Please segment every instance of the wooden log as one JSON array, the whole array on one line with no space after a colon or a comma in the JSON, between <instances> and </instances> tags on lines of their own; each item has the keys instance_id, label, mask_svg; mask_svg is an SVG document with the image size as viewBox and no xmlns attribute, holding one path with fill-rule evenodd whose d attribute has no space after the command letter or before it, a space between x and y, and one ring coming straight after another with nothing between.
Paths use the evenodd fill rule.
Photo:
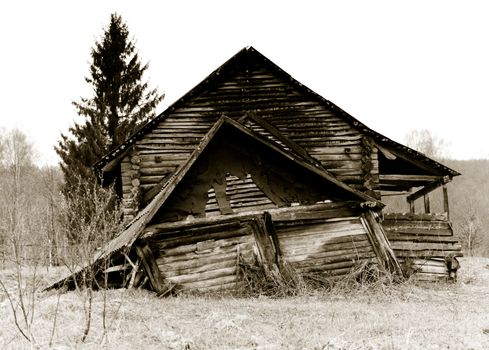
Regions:
<instances>
[{"instance_id":1,"label":"wooden log","mask_svg":"<svg viewBox=\"0 0 489 350\"><path fill-rule=\"evenodd\" d=\"M338 238L344 238L345 244L351 243L351 237L357 236L361 237L358 239L366 239L366 232L362 229L355 231L347 231L335 233L329 233L322 235L294 236L284 236L278 235L281 246L284 250L290 247L305 247L309 246L314 247L326 247L331 244L338 243Z\"/></svg>"},{"instance_id":2,"label":"wooden log","mask_svg":"<svg viewBox=\"0 0 489 350\"><path fill-rule=\"evenodd\" d=\"M288 255L287 260L290 262L304 261L308 259L329 258L338 257L342 257L349 254L354 253L360 255L367 252L373 252L370 242L365 241L348 248L338 249L328 251L324 251L318 252L313 255L309 254L293 255Z\"/></svg>"},{"instance_id":3,"label":"wooden log","mask_svg":"<svg viewBox=\"0 0 489 350\"><path fill-rule=\"evenodd\" d=\"M292 244L288 244L282 240L280 244L281 249L284 256L299 255L307 255L316 254L320 252L333 252L339 250L343 250L354 249L355 245L351 242L337 243L331 243L327 242L317 243L308 241L304 241L302 244L295 242ZM366 236L362 237L365 241L369 239Z\"/></svg>"},{"instance_id":4,"label":"wooden log","mask_svg":"<svg viewBox=\"0 0 489 350\"><path fill-rule=\"evenodd\" d=\"M197 252L197 243L193 243L186 245L179 245L169 248L160 249L160 254L167 256L174 255L178 255L184 253ZM246 236L242 236L240 237L235 237L228 239L223 239L215 241L214 248L210 249L210 251L218 249L222 249L226 247L232 247L242 243L250 243L250 237ZM201 252L202 255L206 252Z\"/></svg>"},{"instance_id":5,"label":"wooden log","mask_svg":"<svg viewBox=\"0 0 489 350\"><path fill-rule=\"evenodd\" d=\"M413 214L415 213L415 201L413 200L408 200L409 208L410 213Z\"/></svg>"},{"instance_id":6,"label":"wooden log","mask_svg":"<svg viewBox=\"0 0 489 350\"><path fill-rule=\"evenodd\" d=\"M391 243L399 241L407 241L423 243L439 243L443 242L450 243L456 243L460 240L450 235L437 235L433 231L431 235L423 234L425 235L420 235L401 233L393 233L387 232L387 237Z\"/></svg>"},{"instance_id":7,"label":"wooden log","mask_svg":"<svg viewBox=\"0 0 489 350\"><path fill-rule=\"evenodd\" d=\"M267 268L272 269L278 271L278 269L276 257L275 250L267 229L267 225L263 216L257 216L254 221L249 223L252 225L251 229L253 232L257 248L258 248L260 258Z\"/></svg>"},{"instance_id":8,"label":"wooden log","mask_svg":"<svg viewBox=\"0 0 489 350\"><path fill-rule=\"evenodd\" d=\"M428 194L425 194L424 197L424 203L425 213L430 213L430 199Z\"/></svg>"},{"instance_id":9,"label":"wooden log","mask_svg":"<svg viewBox=\"0 0 489 350\"><path fill-rule=\"evenodd\" d=\"M291 226L287 226L278 228L278 232L282 235L306 236L317 235L326 235L330 237L345 235L352 235L365 233L364 229L361 223L359 218L354 218L356 219L350 220L329 222L316 224L308 224Z\"/></svg>"},{"instance_id":10,"label":"wooden log","mask_svg":"<svg viewBox=\"0 0 489 350\"><path fill-rule=\"evenodd\" d=\"M189 290L191 289L195 289L206 288L214 286L222 286L227 285L231 283L235 283L237 280L237 276L235 275L228 275L224 276L211 279L204 280L192 282L182 283L181 286L185 289Z\"/></svg>"},{"instance_id":11,"label":"wooden log","mask_svg":"<svg viewBox=\"0 0 489 350\"><path fill-rule=\"evenodd\" d=\"M443 184L443 202L444 212L446 213L448 220L450 216L449 211L449 207L448 190L446 184Z\"/></svg>"},{"instance_id":12,"label":"wooden log","mask_svg":"<svg viewBox=\"0 0 489 350\"><path fill-rule=\"evenodd\" d=\"M235 255L237 251L245 253L253 250L254 242L248 242L237 245L225 247L221 247L211 252L205 253L198 252L193 251L186 253L170 255L160 255L157 260L158 265L171 263L176 262L185 262L195 260L199 260L203 258L214 259L220 259L224 260L229 258Z\"/></svg>"},{"instance_id":13,"label":"wooden log","mask_svg":"<svg viewBox=\"0 0 489 350\"><path fill-rule=\"evenodd\" d=\"M382 223L383 227L387 230L395 230L399 229L402 230L409 229L442 230L450 229L450 223L447 221L431 221L411 220L413 221L401 220L397 221L397 220L384 219Z\"/></svg>"},{"instance_id":14,"label":"wooden log","mask_svg":"<svg viewBox=\"0 0 489 350\"><path fill-rule=\"evenodd\" d=\"M235 267L237 262L236 253L228 259L221 261L217 261L209 259L204 261L200 260L192 260L193 264L187 264L177 268L175 265L172 266L168 264L162 265L158 265L161 271L165 278L170 277L184 275L198 274L202 272L210 271L224 268Z\"/></svg>"},{"instance_id":15,"label":"wooden log","mask_svg":"<svg viewBox=\"0 0 489 350\"><path fill-rule=\"evenodd\" d=\"M136 253L141 261L148 276L152 287L155 292L160 293L164 293L170 286L163 278L157 265L152 252L147 243L141 246L137 244L134 246Z\"/></svg>"},{"instance_id":16,"label":"wooden log","mask_svg":"<svg viewBox=\"0 0 489 350\"><path fill-rule=\"evenodd\" d=\"M204 271L192 274L171 276L166 278L173 283L178 284L190 283L195 282L199 282L207 280L212 280L218 278L224 277L231 276L235 277L237 269L236 264L235 266L212 270Z\"/></svg>"},{"instance_id":17,"label":"wooden log","mask_svg":"<svg viewBox=\"0 0 489 350\"><path fill-rule=\"evenodd\" d=\"M205 241L212 242L214 248L221 246L231 245L250 241L251 239L249 228L244 227L238 230L227 232L225 231L199 235L188 235L181 237L175 237L157 241L153 240L154 246L161 250L168 250L179 247L192 245L198 248L198 245Z\"/></svg>"},{"instance_id":18,"label":"wooden log","mask_svg":"<svg viewBox=\"0 0 489 350\"><path fill-rule=\"evenodd\" d=\"M348 217L358 217L359 211L348 208L343 208L341 209L335 209L320 211L303 211L291 212L277 213L275 216L272 211L271 214L274 222L279 221L292 221L301 220L324 219L331 219L342 220L339 218Z\"/></svg>"},{"instance_id":19,"label":"wooden log","mask_svg":"<svg viewBox=\"0 0 489 350\"><path fill-rule=\"evenodd\" d=\"M432 213L428 214L422 213L384 213L384 221L390 220L397 221L402 220L413 221L448 221L446 214L441 213Z\"/></svg>"},{"instance_id":20,"label":"wooden log","mask_svg":"<svg viewBox=\"0 0 489 350\"><path fill-rule=\"evenodd\" d=\"M375 214L369 210L364 213L364 215L362 218L362 222L364 223L367 230L368 236L372 244L373 249L382 265L389 271L398 275L402 277L402 272L401 268L389 241L388 240L382 227L377 221Z\"/></svg>"},{"instance_id":21,"label":"wooden log","mask_svg":"<svg viewBox=\"0 0 489 350\"><path fill-rule=\"evenodd\" d=\"M361 266L362 263L369 262L376 264L376 258L368 258L370 259L365 259L352 262L347 262L335 264L331 264L327 266L311 266L299 268L298 266L297 270L304 273L313 273L322 272L327 274L325 275L336 276L343 276L352 274L353 271L356 266Z\"/></svg>"},{"instance_id":22,"label":"wooden log","mask_svg":"<svg viewBox=\"0 0 489 350\"><path fill-rule=\"evenodd\" d=\"M428 175L416 175L396 174L383 174L379 176L380 181L385 182L395 183L400 181L403 182L427 182L429 183L434 181L438 181L442 180L442 176Z\"/></svg>"},{"instance_id":23,"label":"wooden log","mask_svg":"<svg viewBox=\"0 0 489 350\"><path fill-rule=\"evenodd\" d=\"M423 228L411 228L407 227L407 228L402 227L400 228L390 229L388 228L385 230L388 237L402 237L402 236L406 237L413 236L427 236L428 238L431 237L441 237L439 236L448 237L452 237L454 232L450 229ZM422 237L418 239L423 239Z\"/></svg>"},{"instance_id":24,"label":"wooden log","mask_svg":"<svg viewBox=\"0 0 489 350\"><path fill-rule=\"evenodd\" d=\"M376 256L374 251L371 249L360 253L361 252L345 254L341 256L323 257L310 257L305 260L294 260L294 266L297 267L322 266L326 266L345 263L352 264L356 261L363 259L375 258ZM288 257L287 261L292 263L292 259L291 261Z\"/></svg>"},{"instance_id":25,"label":"wooden log","mask_svg":"<svg viewBox=\"0 0 489 350\"><path fill-rule=\"evenodd\" d=\"M148 165L140 168L140 171L141 177L146 177L151 178L152 176L156 176L160 177L165 176L175 171L177 165L175 164L174 164L170 166L159 166L155 165L151 166Z\"/></svg>"},{"instance_id":26,"label":"wooden log","mask_svg":"<svg viewBox=\"0 0 489 350\"><path fill-rule=\"evenodd\" d=\"M417 242L393 241L392 244L393 249L398 250L408 250L412 251L419 250L439 250L441 251L446 250L450 251L455 250L461 250L461 245L458 243L437 243Z\"/></svg>"},{"instance_id":27,"label":"wooden log","mask_svg":"<svg viewBox=\"0 0 489 350\"><path fill-rule=\"evenodd\" d=\"M396 256L400 258L444 258L448 256L462 257L463 255L460 249L454 248L450 250L447 249L441 250L426 249L422 250L410 250L394 249Z\"/></svg>"}]
</instances>

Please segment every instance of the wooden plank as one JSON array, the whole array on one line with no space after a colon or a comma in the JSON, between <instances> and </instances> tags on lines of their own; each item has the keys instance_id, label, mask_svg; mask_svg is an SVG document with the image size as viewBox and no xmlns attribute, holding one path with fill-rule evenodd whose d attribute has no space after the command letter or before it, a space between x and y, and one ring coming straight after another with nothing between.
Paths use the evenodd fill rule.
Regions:
<instances>
[{"instance_id":1,"label":"wooden plank","mask_svg":"<svg viewBox=\"0 0 489 350\"><path fill-rule=\"evenodd\" d=\"M148 244L141 245L137 244L134 247L137 255L143 264L146 273L149 278L151 285L154 291L158 293L163 293L167 291L170 286L164 279L160 272L155 260L152 252Z\"/></svg>"},{"instance_id":2,"label":"wooden plank","mask_svg":"<svg viewBox=\"0 0 489 350\"><path fill-rule=\"evenodd\" d=\"M265 220L263 216L257 216L253 222L251 222L256 245L259 251L262 262L266 265L267 268L271 268L278 271L277 261L273 244L270 238L267 230L267 226Z\"/></svg>"},{"instance_id":3,"label":"wooden plank","mask_svg":"<svg viewBox=\"0 0 489 350\"><path fill-rule=\"evenodd\" d=\"M413 203L416 199L420 198L433 191L442 185L443 182L441 180L430 183L421 189L413 193L406 197L406 198L408 202L412 201Z\"/></svg>"},{"instance_id":4,"label":"wooden plank","mask_svg":"<svg viewBox=\"0 0 489 350\"><path fill-rule=\"evenodd\" d=\"M450 229L416 228L404 227L394 228L386 227L385 230L388 236L395 239L396 235L408 237L412 236L427 236L426 240L430 237L452 237L454 232ZM424 239L423 237L419 237L418 239Z\"/></svg>"},{"instance_id":5,"label":"wooden plank","mask_svg":"<svg viewBox=\"0 0 489 350\"><path fill-rule=\"evenodd\" d=\"M402 271L393 249L390 244L382 227L377 221L378 217L370 209L363 214L362 221L365 224L369 238L372 244L373 249L382 265L389 271L398 275L398 276L402 276Z\"/></svg>"},{"instance_id":6,"label":"wooden plank","mask_svg":"<svg viewBox=\"0 0 489 350\"><path fill-rule=\"evenodd\" d=\"M446 184L443 184L443 200L444 212L446 213L448 220L450 216L449 211L449 207L448 190Z\"/></svg>"},{"instance_id":7,"label":"wooden plank","mask_svg":"<svg viewBox=\"0 0 489 350\"><path fill-rule=\"evenodd\" d=\"M448 217L443 213L432 213L428 214L420 213L384 213L384 221L390 220L398 221L400 220L415 221L448 221Z\"/></svg>"},{"instance_id":8,"label":"wooden plank","mask_svg":"<svg viewBox=\"0 0 489 350\"><path fill-rule=\"evenodd\" d=\"M401 182L428 182L441 181L443 177L442 176L428 175L417 175L397 174L380 174L379 178L381 182L388 182L392 183Z\"/></svg>"},{"instance_id":9,"label":"wooden plank","mask_svg":"<svg viewBox=\"0 0 489 350\"><path fill-rule=\"evenodd\" d=\"M399 241L409 241L423 243L421 242L430 243L444 242L449 243L456 243L460 240L450 235L434 235L436 234L428 235L420 235L400 233L391 233L387 232L387 236L390 242Z\"/></svg>"},{"instance_id":10,"label":"wooden plank","mask_svg":"<svg viewBox=\"0 0 489 350\"><path fill-rule=\"evenodd\" d=\"M402 229L407 229L411 228L416 229L416 228L430 230L428 229L437 230L443 230L451 228L449 221L419 220L396 220L388 219L389 214L384 214L384 220L382 223L385 229L394 230L397 228Z\"/></svg>"},{"instance_id":11,"label":"wooden plank","mask_svg":"<svg viewBox=\"0 0 489 350\"><path fill-rule=\"evenodd\" d=\"M425 213L430 213L431 209L430 211L430 199L429 194L425 194L424 197L424 203Z\"/></svg>"},{"instance_id":12,"label":"wooden plank","mask_svg":"<svg viewBox=\"0 0 489 350\"><path fill-rule=\"evenodd\" d=\"M422 250L410 250L394 249L395 253L398 258L444 258L450 255L457 257L462 257L463 255L460 249L452 249L450 250L447 249L441 250L426 249Z\"/></svg>"},{"instance_id":13,"label":"wooden plank","mask_svg":"<svg viewBox=\"0 0 489 350\"><path fill-rule=\"evenodd\" d=\"M460 250L462 246L458 243L438 243L416 242L393 241L392 246L394 250L409 250L413 251L420 250L446 250L450 251L455 250Z\"/></svg>"}]
</instances>

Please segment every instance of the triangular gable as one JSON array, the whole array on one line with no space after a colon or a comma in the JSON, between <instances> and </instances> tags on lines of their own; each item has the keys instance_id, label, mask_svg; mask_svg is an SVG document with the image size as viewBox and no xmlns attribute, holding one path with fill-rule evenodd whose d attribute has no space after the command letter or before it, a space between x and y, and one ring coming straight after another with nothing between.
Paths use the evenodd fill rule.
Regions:
<instances>
[{"instance_id":1,"label":"triangular gable","mask_svg":"<svg viewBox=\"0 0 489 350\"><path fill-rule=\"evenodd\" d=\"M252 47L248 47L243 49L212 73L208 77L169 107L162 113L150 121L134 134L123 144L105 156L93 166L101 179L104 173L109 172L114 170L117 163L122 157L123 153L136 142L158 125L163 120L174 111L211 86L224 79L226 75L244 65L245 66L251 62L259 62L266 67L285 80L299 92L305 94L308 98L321 104L326 107L360 133L373 138L376 144L393 150L400 156L414 165L429 169L434 173L441 175L457 176L459 173L427 157L421 153L400 144L374 131L366 126L337 106L311 90L293 78L287 73Z\"/></svg>"},{"instance_id":2,"label":"triangular gable","mask_svg":"<svg viewBox=\"0 0 489 350\"><path fill-rule=\"evenodd\" d=\"M234 121L226 117L221 117L203 139L186 163L181 167L165 182L165 186L128 226L126 230L114 240L117 242L112 243L111 250L113 251L132 244L172 193L185 176L214 137L224 125L228 125L245 134L251 137L272 150L286 157L291 161L299 165L308 171L313 173L321 177L326 181L361 201L369 202L382 208L383 204L375 199L359 191L353 189L322 170L293 156L293 155L284 151L273 144L268 140L264 138Z\"/></svg>"}]
</instances>

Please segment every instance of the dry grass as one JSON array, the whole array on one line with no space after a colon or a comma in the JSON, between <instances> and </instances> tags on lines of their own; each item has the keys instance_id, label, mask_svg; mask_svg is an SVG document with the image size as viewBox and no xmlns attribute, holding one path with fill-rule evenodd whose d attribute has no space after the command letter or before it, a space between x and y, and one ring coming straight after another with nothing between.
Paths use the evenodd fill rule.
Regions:
<instances>
[{"instance_id":1,"label":"dry grass","mask_svg":"<svg viewBox=\"0 0 489 350\"><path fill-rule=\"evenodd\" d=\"M53 347L60 349L66 348L151 349L376 349L488 349L489 343L489 259L477 258L463 258L457 284L417 285L409 282L398 285L377 284L372 287L351 289L337 287L329 290L282 298L259 297L235 298L228 296L183 296L161 299L146 291L108 290L108 328L105 334L102 328L101 310L103 305L102 291L95 293L94 318L86 343L80 343L83 327L83 305L75 292L62 294ZM36 310L33 332L40 348L48 347L57 300L57 292L39 293L36 297ZM31 347L14 328L8 303L0 292L0 348L15 349ZM9 272L3 271L0 278L8 278ZM45 285L46 281L42 279L38 286Z\"/></svg>"}]
</instances>

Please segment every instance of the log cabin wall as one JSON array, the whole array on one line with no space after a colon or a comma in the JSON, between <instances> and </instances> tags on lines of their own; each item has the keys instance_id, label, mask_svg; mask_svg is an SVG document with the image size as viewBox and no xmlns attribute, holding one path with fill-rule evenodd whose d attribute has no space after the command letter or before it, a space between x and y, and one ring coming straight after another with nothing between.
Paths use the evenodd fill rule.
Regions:
<instances>
[{"instance_id":1,"label":"log cabin wall","mask_svg":"<svg viewBox=\"0 0 489 350\"><path fill-rule=\"evenodd\" d=\"M268 122L293 141L300 145L313 157L320 161L324 167L339 179L356 188L377 196L379 173L377 149L373 145L371 139L358 131L335 112L323 103L300 91L288 80L267 63L252 59L241 61L229 71L222 72L219 79L199 93L188 98L184 105L169 112L163 120L133 146L134 150L140 157L140 187L142 196L185 161L217 119L223 114L236 120L249 113L254 113Z\"/></svg>"},{"instance_id":2,"label":"log cabin wall","mask_svg":"<svg viewBox=\"0 0 489 350\"><path fill-rule=\"evenodd\" d=\"M379 260L362 219L362 212L351 202L321 204L305 207L272 209L265 212L246 213L176 222L172 223L164 222L151 224L145 229L152 252L165 283L175 284L177 290L192 290L207 291L219 289L239 288L243 286L239 271L239 263L257 264L265 264L272 270L278 271L278 262L284 260L300 273L319 273L334 278L350 274L355 267L365 263L379 264Z\"/></svg>"},{"instance_id":3,"label":"log cabin wall","mask_svg":"<svg viewBox=\"0 0 489 350\"><path fill-rule=\"evenodd\" d=\"M385 214L382 225L397 257L408 275L414 273L417 279L430 281L437 280L444 280L448 278L450 274L450 262L453 257L459 257L463 255L459 241L454 236L452 226L446 215L440 214Z\"/></svg>"},{"instance_id":4,"label":"log cabin wall","mask_svg":"<svg viewBox=\"0 0 489 350\"><path fill-rule=\"evenodd\" d=\"M181 229L177 228L171 229L158 229L157 224L152 228L154 235L150 241L150 245L163 278L167 281L176 285L178 290L195 290L204 291L233 288L239 286L238 273L238 263L239 259L252 263L258 253L252 227L250 220L243 219L234 221Z\"/></svg>"},{"instance_id":5,"label":"log cabin wall","mask_svg":"<svg viewBox=\"0 0 489 350\"><path fill-rule=\"evenodd\" d=\"M338 209L334 209L335 215L327 210L309 215L307 220L274 220L274 225L282 256L293 268L302 273L319 273L338 277L350 274L353 268L364 263L378 264L379 262L359 213L343 207L339 214Z\"/></svg>"},{"instance_id":6,"label":"log cabin wall","mask_svg":"<svg viewBox=\"0 0 489 350\"><path fill-rule=\"evenodd\" d=\"M137 151L133 148L129 154L125 156L121 162L122 195L122 206L125 223L129 223L137 214L140 208L141 194L141 184L140 161L140 157Z\"/></svg>"}]
</instances>

